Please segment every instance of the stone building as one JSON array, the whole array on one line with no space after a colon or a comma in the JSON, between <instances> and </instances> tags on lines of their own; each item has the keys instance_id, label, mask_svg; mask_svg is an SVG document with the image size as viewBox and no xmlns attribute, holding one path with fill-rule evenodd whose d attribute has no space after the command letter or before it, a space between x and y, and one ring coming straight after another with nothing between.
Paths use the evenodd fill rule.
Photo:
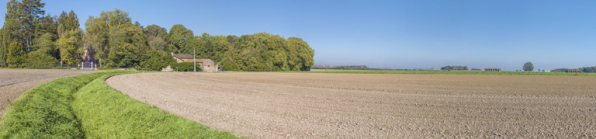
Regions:
<instances>
[{"instance_id":1,"label":"stone building","mask_svg":"<svg viewBox=\"0 0 596 139\"><path fill-rule=\"evenodd\" d=\"M180 63L184 62L184 60L191 60L195 58L192 55L188 54L177 54L171 53L174 59L176 59L177 62Z\"/></svg>"},{"instance_id":2,"label":"stone building","mask_svg":"<svg viewBox=\"0 0 596 139\"><path fill-rule=\"evenodd\" d=\"M193 62L197 63L197 67L202 69L204 71L210 72L214 71L218 71L218 65L215 65L213 61L209 59L194 59L192 55L186 54L176 54L172 53L173 58L179 63L187 62L189 63L193 63Z\"/></svg>"},{"instance_id":3,"label":"stone building","mask_svg":"<svg viewBox=\"0 0 596 139\"><path fill-rule=\"evenodd\" d=\"M185 62L191 63L196 61L197 65L197 67L199 67L204 71L210 72L213 71L217 71L218 67L218 65L215 65L213 61L209 59L200 59L192 60L194 59L190 59L182 61Z\"/></svg>"}]
</instances>

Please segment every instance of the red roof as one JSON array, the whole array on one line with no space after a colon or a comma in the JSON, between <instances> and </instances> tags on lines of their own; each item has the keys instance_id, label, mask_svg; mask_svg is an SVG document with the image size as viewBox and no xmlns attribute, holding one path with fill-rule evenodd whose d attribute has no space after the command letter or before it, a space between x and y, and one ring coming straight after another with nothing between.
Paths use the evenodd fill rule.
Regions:
<instances>
[{"instance_id":1,"label":"red roof","mask_svg":"<svg viewBox=\"0 0 596 139\"><path fill-rule=\"evenodd\" d=\"M210 60L208 59L196 59L196 63L202 63L207 60ZM192 59L186 59L182 61L185 62L190 62L191 63L195 61Z\"/></svg>"},{"instance_id":2,"label":"red roof","mask_svg":"<svg viewBox=\"0 0 596 139\"><path fill-rule=\"evenodd\" d=\"M175 57L179 59L193 59L193 56L189 54L173 54L173 57Z\"/></svg>"}]
</instances>

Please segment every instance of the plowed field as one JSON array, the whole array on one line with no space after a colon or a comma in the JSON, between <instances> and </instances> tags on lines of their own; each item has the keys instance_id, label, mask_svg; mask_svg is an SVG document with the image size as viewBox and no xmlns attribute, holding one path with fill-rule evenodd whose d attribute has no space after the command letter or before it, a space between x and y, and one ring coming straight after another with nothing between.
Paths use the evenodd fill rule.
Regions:
<instances>
[{"instance_id":1,"label":"plowed field","mask_svg":"<svg viewBox=\"0 0 596 139\"><path fill-rule=\"evenodd\" d=\"M0 69L0 117L2 117L4 109L9 105L9 101L13 102L24 92L40 84L46 83L51 81L54 79L62 77L71 76L87 73L98 72L96 71L90 71L68 70L49 70L15 69Z\"/></svg>"},{"instance_id":2,"label":"plowed field","mask_svg":"<svg viewBox=\"0 0 596 139\"><path fill-rule=\"evenodd\" d=\"M315 73L145 73L114 76L106 81L109 85L133 98L216 129L228 131L238 135L254 138L465 138L592 138L596 138L596 77L574 76L479 75L423 75L401 74L337 74Z\"/></svg>"}]
</instances>

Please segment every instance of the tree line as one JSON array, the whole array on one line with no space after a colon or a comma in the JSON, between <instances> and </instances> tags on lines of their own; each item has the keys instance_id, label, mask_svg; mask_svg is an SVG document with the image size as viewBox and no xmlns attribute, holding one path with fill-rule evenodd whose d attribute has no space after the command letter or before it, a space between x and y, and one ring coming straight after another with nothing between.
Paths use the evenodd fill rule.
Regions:
<instances>
[{"instance_id":1,"label":"tree line","mask_svg":"<svg viewBox=\"0 0 596 139\"><path fill-rule=\"evenodd\" d=\"M466 66L445 66L440 68L442 69L440 70L449 70L447 71L454 70L468 70L468 67Z\"/></svg>"},{"instance_id":2,"label":"tree line","mask_svg":"<svg viewBox=\"0 0 596 139\"><path fill-rule=\"evenodd\" d=\"M343 66L327 65L314 65L310 68L315 69L335 69L352 70L370 70L373 68L370 68L365 65L351 65Z\"/></svg>"},{"instance_id":3,"label":"tree line","mask_svg":"<svg viewBox=\"0 0 596 139\"><path fill-rule=\"evenodd\" d=\"M63 12L58 16L46 15L43 9L45 5L41 0L10 0L7 4L7 12L5 16L5 22L0 32L0 67L17 67L42 68L52 64L80 64L84 53L84 46L88 45L94 53L94 57L101 66L107 68L128 68L132 67L144 70L159 70L163 67L174 63L171 53L193 54L195 49L197 58L209 58L226 70L233 71L308 71L314 64L314 51L302 38L292 37L287 38L263 32L239 36L231 35L211 35L207 33L196 35L191 30L180 24L173 25L169 31L164 27L155 24L143 26L138 22L134 22L127 12L117 9L110 11L103 11L97 16L90 16L86 21L82 31L77 14L73 11Z\"/></svg>"},{"instance_id":4,"label":"tree line","mask_svg":"<svg viewBox=\"0 0 596 139\"><path fill-rule=\"evenodd\" d=\"M596 73L596 66L592 67L584 67L576 69L560 68L552 70L550 71L553 72L575 72L592 73Z\"/></svg>"}]
</instances>

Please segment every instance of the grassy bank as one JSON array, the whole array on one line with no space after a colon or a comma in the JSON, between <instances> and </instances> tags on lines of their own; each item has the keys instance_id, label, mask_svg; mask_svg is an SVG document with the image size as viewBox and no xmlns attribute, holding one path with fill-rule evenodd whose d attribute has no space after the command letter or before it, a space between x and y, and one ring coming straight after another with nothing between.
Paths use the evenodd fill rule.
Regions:
<instances>
[{"instance_id":1,"label":"grassy bank","mask_svg":"<svg viewBox=\"0 0 596 139\"><path fill-rule=\"evenodd\" d=\"M0 138L235 138L231 133L215 131L196 123L165 112L130 98L107 86L103 82L103 78L110 75L133 73L125 71L107 72L85 74L72 77L61 78L45 84L40 85L26 92L6 109L5 114L0 124Z\"/></svg>"},{"instance_id":2,"label":"grassy bank","mask_svg":"<svg viewBox=\"0 0 596 139\"><path fill-rule=\"evenodd\" d=\"M103 82L103 78L98 78L73 95L74 99L72 103L73 109L75 113L81 121L81 128L87 138L237 138L228 132L224 132L216 131L190 120L184 119L172 114L162 111L157 108L133 99L108 86Z\"/></svg>"},{"instance_id":3,"label":"grassy bank","mask_svg":"<svg viewBox=\"0 0 596 139\"><path fill-rule=\"evenodd\" d=\"M57 79L48 83L40 85L26 92L8 107L0 124L0 138L83 138L84 136L80 129L80 124L72 110L70 104L74 99L71 95L85 85L94 80L105 75L112 74L122 74L126 72L103 72L101 73L95 73Z\"/></svg>"},{"instance_id":4,"label":"grassy bank","mask_svg":"<svg viewBox=\"0 0 596 139\"><path fill-rule=\"evenodd\" d=\"M401 71L379 70L346 70L326 69L328 70L322 69L314 69L309 72L310 73L343 73L366 74L460 74L483 75L545 75L568 76L596 76L596 73L574 73L554 72L525 72L503 71L497 72L475 71Z\"/></svg>"}]
</instances>

